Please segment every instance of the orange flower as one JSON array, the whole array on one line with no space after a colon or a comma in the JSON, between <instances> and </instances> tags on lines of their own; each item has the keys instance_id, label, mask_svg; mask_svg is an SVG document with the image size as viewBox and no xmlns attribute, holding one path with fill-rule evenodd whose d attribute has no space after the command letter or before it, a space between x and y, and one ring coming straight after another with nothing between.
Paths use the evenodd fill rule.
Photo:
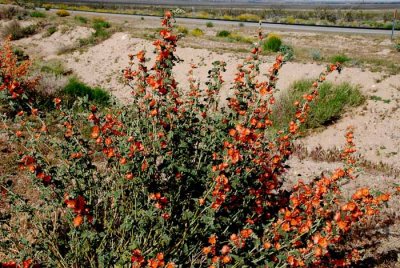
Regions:
<instances>
[{"instance_id":1,"label":"orange flower","mask_svg":"<svg viewBox=\"0 0 400 268\"><path fill-rule=\"evenodd\" d=\"M169 19L170 18L172 17L172 12L170 11L165 11L165 12L164 16Z\"/></svg>"},{"instance_id":2,"label":"orange flower","mask_svg":"<svg viewBox=\"0 0 400 268\"><path fill-rule=\"evenodd\" d=\"M75 227L76 227L80 226L83 222L83 217L80 215L78 215L74 218L73 223Z\"/></svg>"},{"instance_id":3,"label":"orange flower","mask_svg":"<svg viewBox=\"0 0 400 268\"><path fill-rule=\"evenodd\" d=\"M378 200L385 202L387 202L390 198L390 194L386 193L388 194L383 194L378 197Z\"/></svg>"},{"instance_id":4,"label":"orange flower","mask_svg":"<svg viewBox=\"0 0 400 268\"><path fill-rule=\"evenodd\" d=\"M365 197L367 197L371 194L369 194L369 189L367 188L362 188L358 190L353 194L352 198L355 200L359 200Z\"/></svg>"},{"instance_id":5,"label":"orange flower","mask_svg":"<svg viewBox=\"0 0 400 268\"><path fill-rule=\"evenodd\" d=\"M217 239L216 235L211 235L208 240L208 241L211 245L215 245L217 240Z\"/></svg>"},{"instance_id":6,"label":"orange flower","mask_svg":"<svg viewBox=\"0 0 400 268\"><path fill-rule=\"evenodd\" d=\"M92 127L91 136L93 139L97 139L99 137L100 133L100 127L96 125Z\"/></svg>"},{"instance_id":7,"label":"orange flower","mask_svg":"<svg viewBox=\"0 0 400 268\"><path fill-rule=\"evenodd\" d=\"M240 232L242 237L244 238L248 238L252 235L253 231L250 229L245 229Z\"/></svg>"},{"instance_id":8,"label":"orange flower","mask_svg":"<svg viewBox=\"0 0 400 268\"><path fill-rule=\"evenodd\" d=\"M264 249L270 249L271 247L271 243L267 242L266 241L263 245Z\"/></svg>"},{"instance_id":9,"label":"orange flower","mask_svg":"<svg viewBox=\"0 0 400 268\"><path fill-rule=\"evenodd\" d=\"M232 258L229 256L225 256L222 258L222 262L225 264L227 264L231 262Z\"/></svg>"},{"instance_id":10,"label":"orange flower","mask_svg":"<svg viewBox=\"0 0 400 268\"><path fill-rule=\"evenodd\" d=\"M230 253L231 249L228 245L224 245L221 250L221 254L225 255Z\"/></svg>"},{"instance_id":11,"label":"orange flower","mask_svg":"<svg viewBox=\"0 0 400 268\"><path fill-rule=\"evenodd\" d=\"M202 251L204 253L202 254L208 255L211 251L211 247L204 247Z\"/></svg>"},{"instance_id":12,"label":"orange flower","mask_svg":"<svg viewBox=\"0 0 400 268\"><path fill-rule=\"evenodd\" d=\"M140 62L144 62L145 60L145 52L142 50L137 53L137 57Z\"/></svg>"},{"instance_id":13,"label":"orange flower","mask_svg":"<svg viewBox=\"0 0 400 268\"><path fill-rule=\"evenodd\" d=\"M337 224L339 228L343 231L347 231L349 227L348 226L347 222L339 220L338 222L337 220Z\"/></svg>"},{"instance_id":14,"label":"orange flower","mask_svg":"<svg viewBox=\"0 0 400 268\"><path fill-rule=\"evenodd\" d=\"M148 166L148 164L146 160L144 160L144 162L142 164L141 169L143 172L147 170Z\"/></svg>"}]
</instances>

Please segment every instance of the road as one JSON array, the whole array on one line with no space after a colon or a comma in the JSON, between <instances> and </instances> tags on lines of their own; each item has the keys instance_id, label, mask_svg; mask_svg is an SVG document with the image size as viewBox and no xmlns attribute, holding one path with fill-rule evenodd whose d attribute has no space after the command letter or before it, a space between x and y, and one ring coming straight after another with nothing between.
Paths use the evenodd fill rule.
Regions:
<instances>
[{"instance_id":1,"label":"road","mask_svg":"<svg viewBox=\"0 0 400 268\"><path fill-rule=\"evenodd\" d=\"M336 33L357 34L380 35L384 35L391 36L391 30L374 29L362 28L350 28L342 27L322 26L300 25L295 25L272 23L266 23L262 23L262 27L270 30L293 31L315 32L328 33ZM212 21L216 25L238 25L239 21L219 20L208 19L186 18L178 18L175 20L179 23L193 23L204 24L207 22ZM71 14L85 15L102 14L111 17L124 19L131 18L140 18L142 17L153 18L156 20L160 18L156 16L140 15L119 14L113 13L101 13L82 11L74 11L70 10ZM255 22L243 22L244 26L258 26L259 24ZM394 34L398 36L400 35L400 31L398 31Z\"/></svg>"}]
</instances>

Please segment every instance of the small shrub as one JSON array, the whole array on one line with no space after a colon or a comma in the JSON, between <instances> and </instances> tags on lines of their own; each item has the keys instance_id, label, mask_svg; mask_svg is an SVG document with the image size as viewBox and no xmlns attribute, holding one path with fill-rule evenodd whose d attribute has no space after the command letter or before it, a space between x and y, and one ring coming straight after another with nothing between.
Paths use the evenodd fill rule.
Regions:
<instances>
[{"instance_id":1,"label":"small shrub","mask_svg":"<svg viewBox=\"0 0 400 268\"><path fill-rule=\"evenodd\" d=\"M27 11L21 8L13 6L6 6L0 8L0 19L5 20L11 20L15 18L19 18L21 19L27 15Z\"/></svg>"},{"instance_id":2,"label":"small shrub","mask_svg":"<svg viewBox=\"0 0 400 268\"><path fill-rule=\"evenodd\" d=\"M69 71L67 71L62 61L54 59L48 61L39 63L37 67L42 73L48 73L53 74L57 76L62 76L69 73Z\"/></svg>"},{"instance_id":3,"label":"small shrub","mask_svg":"<svg viewBox=\"0 0 400 268\"><path fill-rule=\"evenodd\" d=\"M49 26L51 27L47 28L45 36L48 37L52 35L56 32L57 32L57 27L55 26Z\"/></svg>"},{"instance_id":4,"label":"small shrub","mask_svg":"<svg viewBox=\"0 0 400 268\"><path fill-rule=\"evenodd\" d=\"M250 44L254 42L255 40L253 38L244 36L238 33L232 33L226 38L231 42L237 42L248 43Z\"/></svg>"},{"instance_id":5,"label":"small shrub","mask_svg":"<svg viewBox=\"0 0 400 268\"><path fill-rule=\"evenodd\" d=\"M16 21L12 21L4 27L3 26L2 33L3 37L6 37L11 36L11 40L18 40L27 37L36 33L37 31L37 26L35 25L30 25L25 27L21 27L21 25Z\"/></svg>"},{"instance_id":6,"label":"small shrub","mask_svg":"<svg viewBox=\"0 0 400 268\"><path fill-rule=\"evenodd\" d=\"M97 18L93 19L93 28L97 29L100 28L110 28L111 26L111 24L103 19L104 18Z\"/></svg>"},{"instance_id":7,"label":"small shrub","mask_svg":"<svg viewBox=\"0 0 400 268\"><path fill-rule=\"evenodd\" d=\"M98 105L107 106L110 102L111 97L109 93L103 89L98 87L93 88L81 82L75 78L71 78L68 83L62 91L62 93L69 104L71 104L75 101L77 97L88 97L89 101L92 101Z\"/></svg>"},{"instance_id":8,"label":"small shrub","mask_svg":"<svg viewBox=\"0 0 400 268\"><path fill-rule=\"evenodd\" d=\"M231 32L226 30L222 30L222 31L217 32L216 36L219 37L229 37L231 34Z\"/></svg>"},{"instance_id":9,"label":"small shrub","mask_svg":"<svg viewBox=\"0 0 400 268\"><path fill-rule=\"evenodd\" d=\"M355 107L364 103L365 99L358 87L352 85L348 83L343 83L336 85L329 82L326 82L320 86L319 95L315 102L311 106L311 112L308 120L304 127L309 129L316 128L328 125L340 118L347 107ZM278 100L274 112L274 122L279 122L278 129L282 126L289 123L291 119L287 115L295 112L296 108L293 104L296 100L300 99L312 88L313 80L301 80L295 82L291 87L288 92L279 99Z\"/></svg>"},{"instance_id":10,"label":"small shrub","mask_svg":"<svg viewBox=\"0 0 400 268\"><path fill-rule=\"evenodd\" d=\"M294 51L293 47L289 46L291 45L286 45L284 44L280 46L279 51L283 54L284 54L287 61L292 60L294 56Z\"/></svg>"},{"instance_id":11,"label":"small shrub","mask_svg":"<svg viewBox=\"0 0 400 268\"><path fill-rule=\"evenodd\" d=\"M95 29L95 33L94 31L93 36L101 40L103 40L109 38L111 34L110 33L107 29L111 27L111 24L103 19L101 18L95 18L93 21L93 28Z\"/></svg>"},{"instance_id":12,"label":"small shrub","mask_svg":"<svg viewBox=\"0 0 400 268\"><path fill-rule=\"evenodd\" d=\"M203 30L199 29L201 28L196 28L194 29L189 33L193 36L198 37L205 35L204 34Z\"/></svg>"},{"instance_id":13,"label":"small shrub","mask_svg":"<svg viewBox=\"0 0 400 268\"><path fill-rule=\"evenodd\" d=\"M190 32L189 31L187 27L183 26L177 26L176 30L180 33L186 35Z\"/></svg>"},{"instance_id":14,"label":"small shrub","mask_svg":"<svg viewBox=\"0 0 400 268\"><path fill-rule=\"evenodd\" d=\"M263 46L264 51L267 51L278 52L282 44L282 42L281 38L277 35L273 34L269 34L266 40L264 41Z\"/></svg>"},{"instance_id":15,"label":"small shrub","mask_svg":"<svg viewBox=\"0 0 400 268\"><path fill-rule=\"evenodd\" d=\"M36 18L45 18L46 16L46 14L42 12L38 11L34 11L30 13L30 16Z\"/></svg>"},{"instance_id":16,"label":"small shrub","mask_svg":"<svg viewBox=\"0 0 400 268\"><path fill-rule=\"evenodd\" d=\"M20 24L16 21L12 21L3 27L2 32L2 36L5 37L11 36L11 40L17 40L23 38L22 28Z\"/></svg>"},{"instance_id":17,"label":"small shrub","mask_svg":"<svg viewBox=\"0 0 400 268\"><path fill-rule=\"evenodd\" d=\"M343 54L337 54L339 55L335 55L331 58L331 62L334 63L340 63L342 64L350 61L351 60L347 55Z\"/></svg>"},{"instance_id":18,"label":"small shrub","mask_svg":"<svg viewBox=\"0 0 400 268\"><path fill-rule=\"evenodd\" d=\"M13 52L17 59L17 62L22 62L28 60L29 60L29 55L26 54L25 51L19 48L15 48L14 47Z\"/></svg>"},{"instance_id":19,"label":"small shrub","mask_svg":"<svg viewBox=\"0 0 400 268\"><path fill-rule=\"evenodd\" d=\"M65 17L70 16L70 14L67 10L61 9L57 11L56 14L57 16L61 17Z\"/></svg>"},{"instance_id":20,"label":"small shrub","mask_svg":"<svg viewBox=\"0 0 400 268\"><path fill-rule=\"evenodd\" d=\"M315 49L311 50L310 54L311 58L315 61L319 61L322 60L322 56L320 51Z\"/></svg>"},{"instance_id":21,"label":"small shrub","mask_svg":"<svg viewBox=\"0 0 400 268\"><path fill-rule=\"evenodd\" d=\"M241 22L237 25L239 25L239 27L244 27L245 26L243 22Z\"/></svg>"},{"instance_id":22,"label":"small shrub","mask_svg":"<svg viewBox=\"0 0 400 268\"><path fill-rule=\"evenodd\" d=\"M83 24L87 24L88 23L88 19L86 17L80 16L75 16L74 19L79 22Z\"/></svg>"},{"instance_id":23,"label":"small shrub","mask_svg":"<svg viewBox=\"0 0 400 268\"><path fill-rule=\"evenodd\" d=\"M207 22L206 25L206 27L210 28L214 27L214 26L213 22Z\"/></svg>"},{"instance_id":24,"label":"small shrub","mask_svg":"<svg viewBox=\"0 0 400 268\"><path fill-rule=\"evenodd\" d=\"M400 52L400 43L399 43L395 45L395 49L399 52Z\"/></svg>"}]
</instances>

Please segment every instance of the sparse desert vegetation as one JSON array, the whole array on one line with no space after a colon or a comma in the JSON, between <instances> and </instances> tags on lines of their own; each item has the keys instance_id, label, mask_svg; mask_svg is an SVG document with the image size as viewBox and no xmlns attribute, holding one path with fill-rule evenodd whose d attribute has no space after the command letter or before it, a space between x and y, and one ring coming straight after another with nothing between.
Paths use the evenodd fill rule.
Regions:
<instances>
[{"instance_id":1,"label":"sparse desert vegetation","mask_svg":"<svg viewBox=\"0 0 400 268\"><path fill-rule=\"evenodd\" d=\"M398 122L400 118L400 54L388 36L378 36L275 31L262 33L255 27L187 22L176 25L169 10L163 15L161 28L158 19L135 17L131 18L93 14L76 14L70 10L68 16L60 16L58 11L39 11L45 15L32 15L35 11L8 7L1 17L2 45L0 51L0 106L1 116L0 139L0 264L7 267L42 265L46 267L296 267L348 266L353 267L394 267L399 264L399 198L400 142ZM247 21L261 15L247 13L222 15ZM209 19L211 12L203 11L202 16ZM324 19L333 21L329 11Z\"/></svg>"}]
</instances>

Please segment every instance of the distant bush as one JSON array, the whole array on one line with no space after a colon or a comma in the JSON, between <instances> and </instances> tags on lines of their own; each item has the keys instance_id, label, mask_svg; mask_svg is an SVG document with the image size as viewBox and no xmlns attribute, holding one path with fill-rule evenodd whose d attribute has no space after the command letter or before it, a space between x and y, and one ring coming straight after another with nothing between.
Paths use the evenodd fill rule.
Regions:
<instances>
[{"instance_id":1,"label":"distant bush","mask_svg":"<svg viewBox=\"0 0 400 268\"><path fill-rule=\"evenodd\" d=\"M213 22L207 22L206 25L209 29L210 28L214 27L214 26Z\"/></svg>"},{"instance_id":2,"label":"distant bush","mask_svg":"<svg viewBox=\"0 0 400 268\"><path fill-rule=\"evenodd\" d=\"M46 16L46 14L42 12L38 11L34 11L30 13L30 16L36 18L45 18Z\"/></svg>"},{"instance_id":3,"label":"distant bush","mask_svg":"<svg viewBox=\"0 0 400 268\"><path fill-rule=\"evenodd\" d=\"M65 17L70 16L70 13L66 10L60 9L62 10L58 10L56 13L57 16L61 17Z\"/></svg>"},{"instance_id":4,"label":"distant bush","mask_svg":"<svg viewBox=\"0 0 400 268\"><path fill-rule=\"evenodd\" d=\"M227 20L233 20L233 17L229 15L223 15L222 19Z\"/></svg>"},{"instance_id":5,"label":"distant bush","mask_svg":"<svg viewBox=\"0 0 400 268\"><path fill-rule=\"evenodd\" d=\"M331 62L334 63L342 63L342 64L350 61L351 59L347 56L344 54L337 54L339 55L335 55L331 58Z\"/></svg>"},{"instance_id":6,"label":"distant bush","mask_svg":"<svg viewBox=\"0 0 400 268\"><path fill-rule=\"evenodd\" d=\"M245 26L243 22L241 22L237 25L239 25L239 27L244 27Z\"/></svg>"},{"instance_id":7,"label":"distant bush","mask_svg":"<svg viewBox=\"0 0 400 268\"><path fill-rule=\"evenodd\" d=\"M189 33L192 35L196 37L199 37L204 35L204 34L203 30L199 29L200 28L196 28L194 29Z\"/></svg>"},{"instance_id":8,"label":"distant bush","mask_svg":"<svg viewBox=\"0 0 400 268\"><path fill-rule=\"evenodd\" d=\"M311 106L311 112L308 120L304 126L310 129L328 125L340 118L346 107L355 107L360 105L366 100L358 88L348 83L344 83L337 85L335 85L329 82L326 82L321 85L318 98ZM277 100L277 104L275 108L274 115L275 122L279 122L277 128L289 123L292 118L288 115L296 112L296 107L292 104L297 100L302 98L312 87L313 81L309 80L300 80L295 82L287 93Z\"/></svg>"},{"instance_id":9,"label":"distant bush","mask_svg":"<svg viewBox=\"0 0 400 268\"><path fill-rule=\"evenodd\" d=\"M395 45L395 49L399 52L400 52L400 43L399 43Z\"/></svg>"},{"instance_id":10,"label":"distant bush","mask_svg":"<svg viewBox=\"0 0 400 268\"><path fill-rule=\"evenodd\" d=\"M210 18L210 14L207 12L203 11L197 14L198 19L199 18L205 19Z\"/></svg>"},{"instance_id":11,"label":"distant bush","mask_svg":"<svg viewBox=\"0 0 400 268\"><path fill-rule=\"evenodd\" d=\"M311 50L310 54L311 58L315 61L318 61L322 59L322 56L320 51L316 49L312 49L314 50Z\"/></svg>"},{"instance_id":12,"label":"distant bush","mask_svg":"<svg viewBox=\"0 0 400 268\"><path fill-rule=\"evenodd\" d=\"M277 35L273 34L269 34L266 40L264 41L263 46L264 51L267 51L278 52L282 44L282 42L281 38Z\"/></svg>"},{"instance_id":13,"label":"distant bush","mask_svg":"<svg viewBox=\"0 0 400 268\"><path fill-rule=\"evenodd\" d=\"M296 22L295 18L294 18L291 16L290 16L286 18L285 23L290 24L295 24Z\"/></svg>"},{"instance_id":14,"label":"distant bush","mask_svg":"<svg viewBox=\"0 0 400 268\"><path fill-rule=\"evenodd\" d=\"M216 36L219 37L227 37L231 35L231 32L226 30L222 30L222 31L217 32Z\"/></svg>"},{"instance_id":15,"label":"distant bush","mask_svg":"<svg viewBox=\"0 0 400 268\"><path fill-rule=\"evenodd\" d=\"M43 8L47 11L49 11L52 7L52 5L50 4L47 4L43 5Z\"/></svg>"},{"instance_id":16,"label":"distant bush","mask_svg":"<svg viewBox=\"0 0 400 268\"><path fill-rule=\"evenodd\" d=\"M83 97L87 96L89 100L94 102L99 105L106 106L110 103L111 96L108 92L101 88L97 87L93 88L89 86L75 78L71 78L68 83L62 91L62 93L67 101L71 103L75 101L77 97Z\"/></svg>"},{"instance_id":17,"label":"distant bush","mask_svg":"<svg viewBox=\"0 0 400 268\"><path fill-rule=\"evenodd\" d=\"M258 21L262 19L258 16L259 15L244 13L246 14L242 14L236 17L238 20L243 21Z\"/></svg>"},{"instance_id":18,"label":"distant bush","mask_svg":"<svg viewBox=\"0 0 400 268\"><path fill-rule=\"evenodd\" d=\"M24 27L22 27L17 21L13 21L3 27L2 32L3 37L6 37L11 36L11 40L18 40L32 35L36 33L37 31L37 26L35 25L31 25Z\"/></svg>"},{"instance_id":19,"label":"distant bush","mask_svg":"<svg viewBox=\"0 0 400 268\"><path fill-rule=\"evenodd\" d=\"M74 19L79 22L83 24L87 24L88 23L88 19L86 17L80 16L75 16Z\"/></svg>"},{"instance_id":20,"label":"distant bush","mask_svg":"<svg viewBox=\"0 0 400 268\"><path fill-rule=\"evenodd\" d=\"M253 38L244 36L239 33L233 33L229 31L223 30L218 32L217 32L216 36L222 38L226 38L228 41L233 42L234 42L253 43L255 40Z\"/></svg>"}]
</instances>

